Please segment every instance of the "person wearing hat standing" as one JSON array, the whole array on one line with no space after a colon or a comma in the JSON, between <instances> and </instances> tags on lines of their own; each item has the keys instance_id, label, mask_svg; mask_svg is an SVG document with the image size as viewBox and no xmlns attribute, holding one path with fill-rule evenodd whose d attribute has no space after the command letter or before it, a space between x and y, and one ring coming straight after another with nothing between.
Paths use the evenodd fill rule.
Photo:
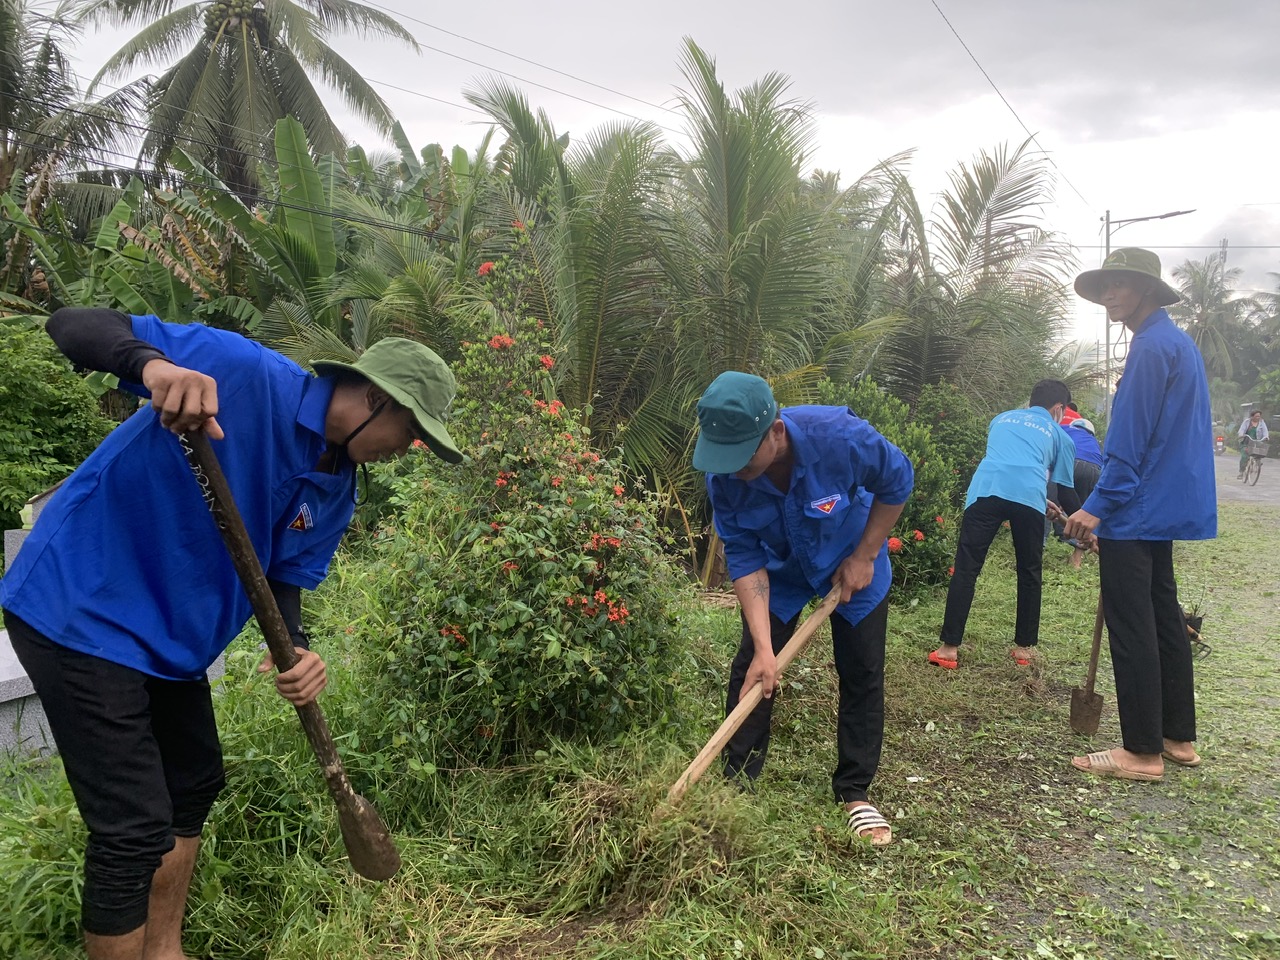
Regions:
<instances>
[{"instance_id":1,"label":"person wearing hat standing","mask_svg":"<svg viewBox=\"0 0 1280 960\"><path fill-rule=\"evenodd\" d=\"M12 645L40 698L89 836L82 896L82 927L90 960L175 960L182 957L182 916L203 823L225 781L206 670L252 615L249 601L174 433L203 429L211 439L301 659L275 679L279 693L297 706L312 702L326 684L325 663L309 649L302 623L300 589L318 586L354 512L357 465L401 454L417 439L450 463L462 459L443 422L456 387L446 363L424 345L393 337L378 342L353 363L317 363L318 377L273 351L231 332L90 308L63 308L49 318L46 329L65 355L78 365L110 373L152 402L115 429L56 492L0 584L0 605Z\"/></svg>"},{"instance_id":2,"label":"person wearing hat standing","mask_svg":"<svg viewBox=\"0 0 1280 960\"><path fill-rule=\"evenodd\" d=\"M905 454L844 406L798 406L780 410L766 380L731 370L714 379L697 405L700 430L693 457L694 468L705 472L716 531L723 543L729 574L741 607L742 639L730 670L726 712L732 712L742 692L761 682L765 698L732 738L725 749L725 776L754 782L762 772L767 753L777 672L776 655L795 631L804 604L839 585L842 599L830 618L839 690L837 721L837 765L831 781L836 801L844 806L852 832L878 846L891 842L891 826L868 800L868 790L880 762L884 720L884 666L890 570L886 539L912 490L915 472Z\"/></svg>"},{"instance_id":3,"label":"person wearing hat standing","mask_svg":"<svg viewBox=\"0 0 1280 960\"><path fill-rule=\"evenodd\" d=\"M1147 781L1161 780L1166 760L1184 766L1198 765L1192 654L1177 590L1173 559L1173 541L1215 538L1217 525L1214 458L1205 440L1213 425L1203 358L1190 337L1175 324L1163 308L1181 298L1161 277L1158 256L1140 248L1122 248L1109 254L1100 268L1084 272L1074 280L1078 296L1105 307L1109 322L1122 323L1133 333L1123 379L1116 389L1099 480L1082 507L1068 518L1064 532L1073 538L1097 535L1102 598L1115 679L1122 745L1073 759L1073 767L1095 775Z\"/></svg>"}]
</instances>

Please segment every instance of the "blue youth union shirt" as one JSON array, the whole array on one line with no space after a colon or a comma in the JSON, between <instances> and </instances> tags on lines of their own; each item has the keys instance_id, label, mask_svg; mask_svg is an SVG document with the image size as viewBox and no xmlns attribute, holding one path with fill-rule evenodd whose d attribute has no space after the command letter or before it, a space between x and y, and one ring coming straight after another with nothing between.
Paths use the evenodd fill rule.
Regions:
<instances>
[{"instance_id":1,"label":"blue youth union shirt","mask_svg":"<svg viewBox=\"0 0 1280 960\"><path fill-rule=\"evenodd\" d=\"M1083 428L1072 426L1062 427L1075 446L1075 459L1085 461L1098 466L1102 464L1102 455L1101 448L1095 437Z\"/></svg>"},{"instance_id":2,"label":"blue youth union shirt","mask_svg":"<svg viewBox=\"0 0 1280 960\"><path fill-rule=\"evenodd\" d=\"M1215 538L1217 514L1214 457L1205 437L1212 436L1211 409L1203 359L1191 338L1161 308L1146 319L1135 334L1113 404L1099 482L1083 508L1100 519L1097 535L1109 539L1148 540L1198 540Z\"/></svg>"},{"instance_id":3,"label":"blue youth union shirt","mask_svg":"<svg viewBox=\"0 0 1280 960\"><path fill-rule=\"evenodd\" d=\"M845 406L797 406L781 410L795 458L790 488L785 495L764 475L746 483L729 474L706 476L717 532L724 544L729 576L734 580L764 568L770 579L770 612L788 622L814 597L829 592L835 569L860 543L874 497L890 504L905 503L913 487L914 473L908 457ZM886 597L892 580L887 548L883 543L875 560L873 581L836 610L851 624L857 624Z\"/></svg>"},{"instance_id":4,"label":"blue youth union shirt","mask_svg":"<svg viewBox=\"0 0 1280 960\"><path fill-rule=\"evenodd\" d=\"M117 427L54 494L0 585L0 604L59 644L164 679L197 680L248 621L252 609L178 442L148 405ZM283 356L235 334L198 325L173 325L150 316L132 318L135 335L163 351L173 362L211 375L218 384L219 420L227 439L212 442L263 568L271 578L313 590L320 582L353 514L354 469L348 464L338 475L312 472L325 446L324 421L333 387L331 380L316 378Z\"/></svg>"},{"instance_id":5,"label":"blue youth union shirt","mask_svg":"<svg viewBox=\"0 0 1280 960\"><path fill-rule=\"evenodd\" d=\"M994 496L1031 507L1041 512L1047 508L1047 485L1049 481L1068 487L1074 487L1075 445L1043 407L1032 407L1000 413L990 422L986 453L975 472L968 489L965 504L966 509L980 497Z\"/></svg>"}]
</instances>

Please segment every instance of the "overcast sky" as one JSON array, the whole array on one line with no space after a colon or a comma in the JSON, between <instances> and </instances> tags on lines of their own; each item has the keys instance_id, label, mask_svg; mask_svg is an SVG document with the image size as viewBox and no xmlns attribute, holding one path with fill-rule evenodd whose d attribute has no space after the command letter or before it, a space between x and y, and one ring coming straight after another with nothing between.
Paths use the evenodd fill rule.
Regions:
<instances>
[{"instance_id":1,"label":"overcast sky","mask_svg":"<svg viewBox=\"0 0 1280 960\"><path fill-rule=\"evenodd\" d=\"M420 55L391 44L343 38L333 44L383 94L417 148L431 142L475 148L485 129L481 117L465 108L461 92L485 74L512 73L535 106L545 108L558 130L578 137L624 112L679 130L680 117L648 104L669 106L682 80L676 63L688 35L714 57L725 85L736 89L772 71L791 77L793 97L813 103L818 127L812 166L842 172L846 184L884 157L912 148L911 179L927 209L950 168L984 149L1026 139L1019 117L1057 166L1057 200L1046 212L1047 224L1075 243L1082 268L1102 260L1101 219L1108 208L1116 220L1195 208L1191 215L1128 226L1113 234L1112 245L1152 246L1168 269L1188 258L1204 258L1229 240L1228 266L1243 268L1242 288L1275 290L1280 266L1280 3L1269 0L967 0L827 0L791 4L758 0L652 0L644 5L558 0L537 4L499 0L478 4L430 4L417 0L381 0L371 5L395 14L425 48ZM78 70L90 76L129 33L103 30L80 46ZM1076 318L1077 335L1090 341L1103 337L1100 308L1087 307ZM371 148L378 139L343 110L334 110L348 135ZM1009 104L1004 104L950 27L955 29ZM525 62L470 41L478 41L536 63ZM388 83L451 104L391 89ZM547 68L618 91L609 92Z\"/></svg>"}]
</instances>

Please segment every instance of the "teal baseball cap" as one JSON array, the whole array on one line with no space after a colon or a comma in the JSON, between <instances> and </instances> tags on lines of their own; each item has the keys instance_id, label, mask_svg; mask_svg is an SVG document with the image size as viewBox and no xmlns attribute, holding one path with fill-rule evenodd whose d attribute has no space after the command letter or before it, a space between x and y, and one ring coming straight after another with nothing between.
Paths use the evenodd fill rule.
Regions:
<instances>
[{"instance_id":1,"label":"teal baseball cap","mask_svg":"<svg viewBox=\"0 0 1280 960\"><path fill-rule=\"evenodd\" d=\"M716 378L705 391L697 406L700 430L693 454L694 469L713 474L733 474L744 468L758 449L761 441L777 416L777 405L768 383L758 376L736 371L727 371Z\"/></svg>"}]
</instances>

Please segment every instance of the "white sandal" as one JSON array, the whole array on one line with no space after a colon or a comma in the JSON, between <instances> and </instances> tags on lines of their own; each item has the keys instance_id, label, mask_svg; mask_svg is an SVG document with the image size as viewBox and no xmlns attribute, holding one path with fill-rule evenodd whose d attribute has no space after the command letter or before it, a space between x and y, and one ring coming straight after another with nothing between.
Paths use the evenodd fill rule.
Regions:
<instances>
[{"instance_id":1,"label":"white sandal","mask_svg":"<svg viewBox=\"0 0 1280 960\"><path fill-rule=\"evenodd\" d=\"M869 841L871 845L881 846L888 845L892 840L892 829L889 823L874 806L868 804L854 808L848 812L848 828L858 837ZM874 830L888 830L887 834L876 836Z\"/></svg>"}]
</instances>

